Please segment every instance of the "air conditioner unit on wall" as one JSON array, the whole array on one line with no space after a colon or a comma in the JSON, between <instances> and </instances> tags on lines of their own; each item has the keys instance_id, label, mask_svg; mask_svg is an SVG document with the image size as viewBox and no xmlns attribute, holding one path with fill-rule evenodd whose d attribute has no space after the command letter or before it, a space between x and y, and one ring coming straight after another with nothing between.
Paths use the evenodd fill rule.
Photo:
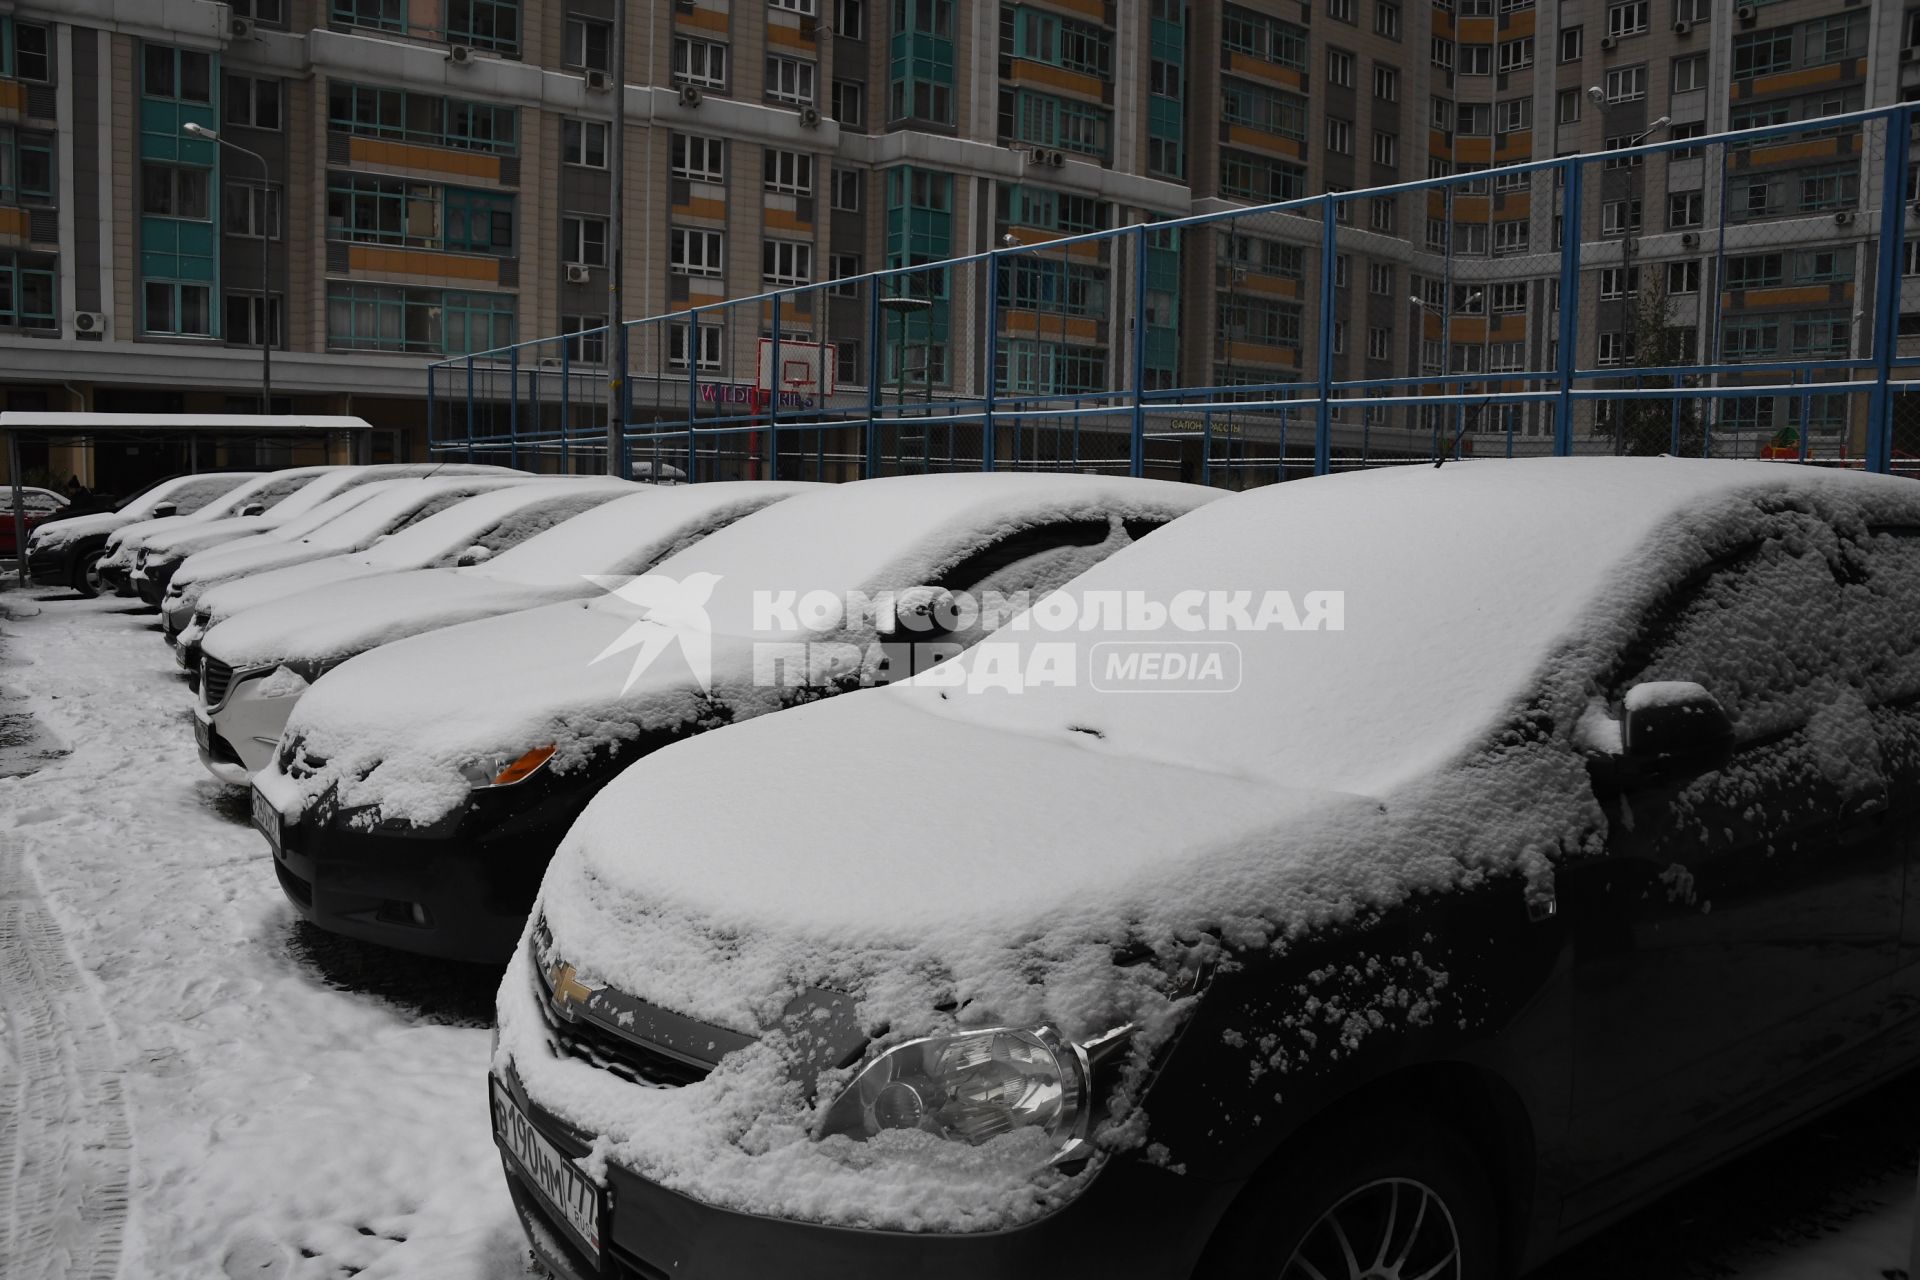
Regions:
<instances>
[{"instance_id":1,"label":"air conditioner unit on wall","mask_svg":"<svg viewBox=\"0 0 1920 1280\"><path fill-rule=\"evenodd\" d=\"M250 18L236 16L230 19L228 31L231 39L238 40L251 40L255 34L254 24Z\"/></svg>"},{"instance_id":2,"label":"air conditioner unit on wall","mask_svg":"<svg viewBox=\"0 0 1920 1280\"><path fill-rule=\"evenodd\" d=\"M681 105L688 107L697 107L702 100L702 94L699 88L690 84L681 86L679 93L679 101Z\"/></svg>"},{"instance_id":3,"label":"air conditioner unit on wall","mask_svg":"<svg viewBox=\"0 0 1920 1280\"><path fill-rule=\"evenodd\" d=\"M585 75L585 86L589 91L600 92L610 91L612 85L611 77L607 72L598 70L588 70Z\"/></svg>"},{"instance_id":4,"label":"air conditioner unit on wall","mask_svg":"<svg viewBox=\"0 0 1920 1280\"><path fill-rule=\"evenodd\" d=\"M567 264L565 274L566 282L570 284L585 284L590 282L591 275L590 268L582 264Z\"/></svg>"},{"instance_id":5,"label":"air conditioner unit on wall","mask_svg":"<svg viewBox=\"0 0 1920 1280\"><path fill-rule=\"evenodd\" d=\"M1618 38L1610 34L1602 36L1599 42L1601 49L1606 50L1614 49L1618 43Z\"/></svg>"},{"instance_id":6,"label":"air conditioner unit on wall","mask_svg":"<svg viewBox=\"0 0 1920 1280\"><path fill-rule=\"evenodd\" d=\"M1693 24L1686 20L1678 20L1673 25L1672 29L1675 34L1681 36L1687 36L1691 32Z\"/></svg>"},{"instance_id":7,"label":"air conditioner unit on wall","mask_svg":"<svg viewBox=\"0 0 1920 1280\"><path fill-rule=\"evenodd\" d=\"M1700 241L1700 236L1698 232L1690 231L1683 233L1681 238L1682 247L1691 248L1697 247Z\"/></svg>"},{"instance_id":8,"label":"air conditioner unit on wall","mask_svg":"<svg viewBox=\"0 0 1920 1280\"><path fill-rule=\"evenodd\" d=\"M72 326L76 334L93 334L104 333L106 326L106 318L102 313L77 311L73 313Z\"/></svg>"},{"instance_id":9,"label":"air conditioner unit on wall","mask_svg":"<svg viewBox=\"0 0 1920 1280\"><path fill-rule=\"evenodd\" d=\"M799 123L804 127L816 127L820 124L821 118L819 111L813 107L805 107L799 113Z\"/></svg>"},{"instance_id":10,"label":"air conditioner unit on wall","mask_svg":"<svg viewBox=\"0 0 1920 1280\"><path fill-rule=\"evenodd\" d=\"M1748 4L1737 7L1736 16L1743 25L1752 25L1757 19L1757 8L1753 5Z\"/></svg>"},{"instance_id":11,"label":"air conditioner unit on wall","mask_svg":"<svg viewBox=\"0 0 1920 1280\"><path fill-rule=\"evenodd\" d=\"M1855 219L1855 215L1853 211L1847 210L1842 210L1833 215L1834 221L1836 225L1845 226L1851 225Z\"/></svg>"},{"instance_id":12,"label":"air conditioner unit on wall","mask_svg":"<svg viewBox=\"0 0 1920 1280\"><path fill-rule=\"evenodd\" d=\"M459 66L470 65L474 60L475 54L472 47L460 44L451 44L448 49L446 56L448 61L454 65Z\"/></svg>"}]
</instances>

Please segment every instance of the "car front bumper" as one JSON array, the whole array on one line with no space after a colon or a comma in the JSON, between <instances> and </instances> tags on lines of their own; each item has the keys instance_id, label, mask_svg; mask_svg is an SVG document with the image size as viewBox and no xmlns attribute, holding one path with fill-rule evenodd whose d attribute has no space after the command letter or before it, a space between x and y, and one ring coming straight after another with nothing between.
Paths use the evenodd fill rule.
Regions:
<instances>
[{"instance_id":1,"label":"car front bumper","mask_svg":"<svg viewBox=\"0 0 1920 1280\"><path fill-rule=\"evenodd\" d=\"M99 568L100 577L113 591L117 597L133 598L137 595L130 569L124 565L103 563Z\"/></svg>"},{"instance_id":2,"label":"car front bumper","mask_svg":"<svg viewBox=\"0 0 1920 1280\"><path fill-rule=\"evenodd\" d=\"M348 830L310 820L279 824L279 839L273 839L276 872L286 896L306 920L331 932L424 955L488 964L505 963L520 938L546 866L580 805L569 802L551 815L536 814L498 824L470 811L446 833L394 835Z\"/></svg>"},{"instance_id":3,"label":"car front bumper","mask_svg":"<svg viewBox=\"0 0 1920 1280\"><path fill-rule=\"evenodd\" d=\"M236 745L220 732L213 719L202 706L194 706L196 745L201 763L219 781L238 786L247 786L252 773L261 765L249 765ZM263 748L267 760L271 760L271 748Z\"/></svg>"},{"instance_id":4,"label":"car front bumper","mask_svg":"<svg viewBox=\"0 0 1920 1280\"><path fill-rule=\"evenodd\" d=\"M268 672L256 670L233 675L222 702L216 707L206 707L203 701L195 705L196 735L203 763L222 781L245 783L247 776L271 763L276 745L298 696L266 697L260 691Z\"/></svg>"},{"instance_id":5,"label":"car front bumper","mask_svg":"<svg viewBox=\"0 0 1920 1280\"><path fill-rule=\"evenodd\" d=\"M951 1234L867 1230L763 1217L704 1204L608 1162L599 1235L603 1257L598 1267L573 1241L495 1131L509 1191L535 1253L555 1275L575 1280L658 1280L667 1276L704 1280L751 1280L775 1274L786 1280L842 1280L856 1276L910 1275L919 1280L1009 1280L1013 1278L1171 1280L1193 1275L1211 1229L1239 1187L1177 1174L1125 1155L1111 1160L1080 1195L1044 1218L1003 1231ZM536 1130L567 1157L585 1155L590 1142L531 1101L513 1069L495 1077Z\"/></svg>"},{"instance_id":6,"label":"car front bumper","mask_svg":"<svg viewBox=\"0 0 1920 1280\"><path fill-rule=\"evenodd\" d=\"M40 587L66 587L71 585L72 559L68 548L64 546L51 550L30 550L28 558L29 575L33 585Z\"/></svg>"}]
</instances>

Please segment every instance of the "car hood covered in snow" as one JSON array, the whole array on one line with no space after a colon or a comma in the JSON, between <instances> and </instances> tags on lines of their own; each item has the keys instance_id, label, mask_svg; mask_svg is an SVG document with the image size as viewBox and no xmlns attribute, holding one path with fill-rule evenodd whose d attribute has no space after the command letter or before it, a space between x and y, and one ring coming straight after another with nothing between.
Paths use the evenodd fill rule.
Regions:
<instances>
[{"instance_id":1,"label":"car hood covered in snow","mask_svg":"<svg viewBox=\"0 0 1920 1280\"><path fill-rule=\"evenodd\" d=\"M286 661L327 664L412 635L600 593L593 577L639 573L710 529L813 486L789 482L716 482L696 486L646 487L574 517L480 565L398 572L301 592L298 598L279 600L273 608L238 612L206 635L204 651L236 669Z\"/></svg>"}]
</instances>

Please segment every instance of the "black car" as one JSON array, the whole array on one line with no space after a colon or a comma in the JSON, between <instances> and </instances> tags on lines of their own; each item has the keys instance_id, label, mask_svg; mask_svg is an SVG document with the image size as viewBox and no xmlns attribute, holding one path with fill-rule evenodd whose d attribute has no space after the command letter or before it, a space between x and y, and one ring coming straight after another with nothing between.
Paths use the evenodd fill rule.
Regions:
<instances>
[{"instance_id":1,"label":"black car","mask_svg":"<svg viewBox=\"0 0 1920 1280\"><path fill-rule=\"evenodd\" d=\"M559 1275L734 1277L1429 1277L1468 1280L1521 1273L1705 1169L1920 1061L1920 631L1920 489L1903 480L1758 463L1595 458L1396 469L1274 486L1201 509L1072 583L1086 629L1001 631L971 648L955 676L838 699L669 746L623 774L584 811L547 871L531 932L502 985L491 1091L496 1144L533 1249ZM1072 678L990 681L1064 639L1077 646ZM1211 675L1172 655L1236 654Z\"/></svg>"}]
</instances>

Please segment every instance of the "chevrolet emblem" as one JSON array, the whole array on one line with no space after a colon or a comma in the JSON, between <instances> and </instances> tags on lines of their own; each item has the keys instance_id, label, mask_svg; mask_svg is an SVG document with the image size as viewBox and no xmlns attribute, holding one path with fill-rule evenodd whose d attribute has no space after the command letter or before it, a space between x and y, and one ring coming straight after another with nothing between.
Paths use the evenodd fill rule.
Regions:
<instances>
[{"instance_id":1,"label":"chevrolet emblem","mask_svg":"<svg viewBox=\"0 0 1920 1280\"><path fill-rule=\"evenodd\" d=\"M562 963L555 966L552 975L552 1002L556 1010L563 1014L568 1014L570 1004L585 1004L594 993L594 989L577 979L574 966Z\"/></svg>"}]
</instances>

